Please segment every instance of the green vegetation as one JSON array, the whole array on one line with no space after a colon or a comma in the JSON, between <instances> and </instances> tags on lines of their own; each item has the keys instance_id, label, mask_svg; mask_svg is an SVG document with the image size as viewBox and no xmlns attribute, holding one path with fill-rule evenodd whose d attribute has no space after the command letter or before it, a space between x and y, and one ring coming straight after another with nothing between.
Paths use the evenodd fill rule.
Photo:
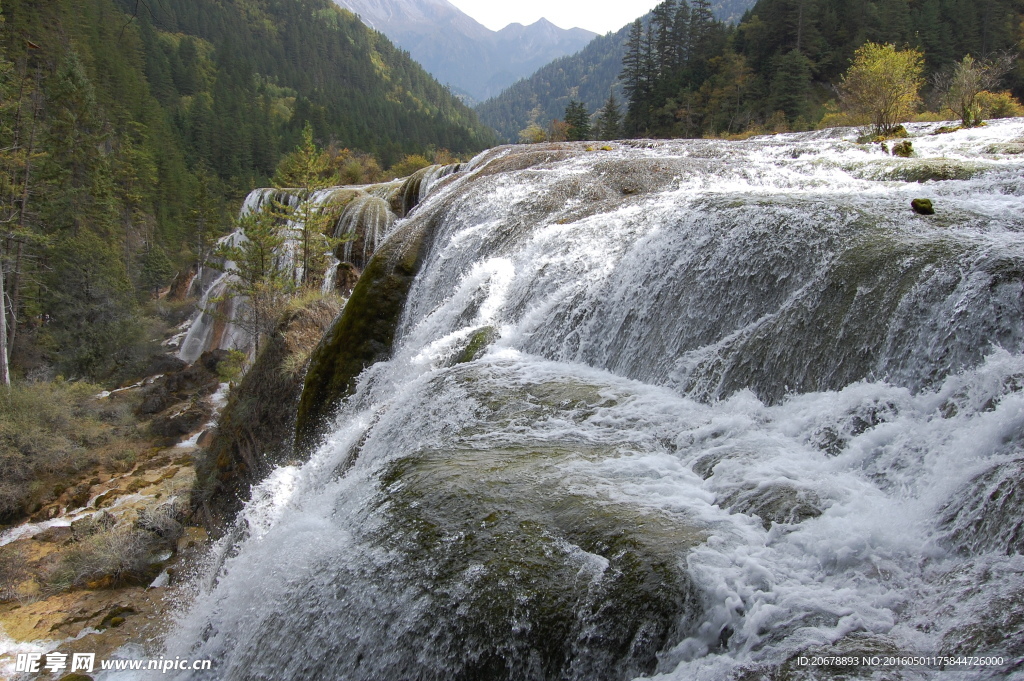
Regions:
<instances>
[{"instance_id":1,"label":"green vegetation","mask_svg":"<svg viewBox=\"0 0 1024 681\"><path fill-rule=\"evenodd\" d=\"M205 260L218 237L227 231L241 197L254 186L266 186L282 161L276 180L307 194L333 181L376 181L383 168L413 154L446 156L476 152L494 140L471 112L399 50L328 0L247 0L243 2L156 0L139 4L133 0L4 0L0 13L0 285L4 294L0 383L7 383L3 358L10 356L14 377L63 375L116 384L136 375L154 349L148 340L162 335L150 300L176 273ZM303 278L313 282L322 274L315 224L300 250Z\"/></svg>"},{"instance_id":2,"label":"green vegetation","mask_svg":"<svg viewBox=\"0 0 1024 681\"><path fill-rule=\"evenodd\" d=\"M733 27L714 20L705 0L668 0L619 32L598 38L576 55L558 60L478 107L481 117L506 137L532 142L557 139L557 121L570 101L583 101L589 113L600 111L610 91L629 98L621 137L736 137L840 125L872 125L871 113L858 110L848 92L842 112L835 92L865 44L889 45L896 54L921 54L921 99L933 112L921 114L907 102L897 108L906 119L943 120L954 116L971 125L983 118L1020 115L1024 86L1024 70L1018 57L996 56L983 60L976 56L1014 54L1021 49L1020 34L1024 11L1011 0L972 3L961 0L866 0L854 3L837 0L761 0ZM598 125L596 136L611 139Z\"/></svg>"},{"instance_id":3,"label":"green vegetation","mask_svg":"<svg viewBox=\"0 0 1024 681\"><path fill-rule=\"evenodd\" d=\"M592 132L587 112L585 107L582 102L571 100L566 108L565 115L565 122L567 126L567 138L571 141L578 141L591 139Z\"/></svg>"},{"instance_id":4,"label":"green vegetation","mask_svg":"<svg viewBox=\"0 0 1024 681\"><path fill-rule=\"evenodd\" d=\"M149 446L140 433L132 414L137 400L119 395L97 400L98 386L57 380L50 382L26 383L17 382L8 389L0 389L0 523L19 518L62 496L69 507L84 506L89 497L81 498L70 488L67 480L101 466L116 470L130 468L138 452Z\"/></svg>"},{"instance_id":5,"label":"green vegetation","mask_svg":"<svg viewBox=\"0 0 1024 681\"><path fill-rule=\"evenodd\" d=\"M922 76L936 73L967 53L988 54L1015 47L1016 29L1024 15L1010 0L996 0L986 5L930 0L914 3L903 0L872 0L854 5L836 0L760 0L736 27L727 27L710 19L699 2L668 0L653 11L647 22L635 22L630 31L621 76L630 99L626 122L629 135L700 137L810 129L817 124L872 124L880 134L913 117ZM844 112L840 114L832 100L832 84L840 84ZM941 98L949 89L933 86L925 95ZM1012 82L1019 96L1023 84L1019 71Z\"/></svg>"},{"instance_id":6,"label":"green vegetation","mask_svg":"<svg viewBox=\"0 0 1024 681\"><path fill-rule=\"evenodd\" d=\"M1012 59L1007 55L995 60L977 60L967 53L960 62L953 63L936 74L933 79L936 91L941 94L943 104L958 117L964 127L972 127L980 124L984 118L982 103L983 93L989 98L994 96L987 90L997 87L1001 79L1013 67Z\"/></svg>"},{"instance_id":7,"label":"green vegetation","mask_svg":"<svg viewBox=\"0 0 1024 681\"><path fill-rule=\"evenodd\" d=\"M840 89L843 105L854 118L869 121L875 135L886 136L894 132L900 124L909 120L919 104L919 90L922 85L923 55L915 50L898 50L891 44L883 45L867 42L855 52L853 63L842 79Z\"/></svg>"},{"instance_id":8,"label":"green vegetation","mask_svg":"<svg viewBox=\"0 0 1024 681\"><path fill-rule=\"evenodd\" d=\"M147 518L141 518L136 526L123 526L104 525L102 515L98 521L80 521L75 532L80 535L67 551L62 554L58 562L42 575L42 593L47 596L77 588L94 589L130 585L146 585L163 568L154 556L158 551L172 549L183 528L173 504L166 504Z\"/></svg>"}]
</instances>

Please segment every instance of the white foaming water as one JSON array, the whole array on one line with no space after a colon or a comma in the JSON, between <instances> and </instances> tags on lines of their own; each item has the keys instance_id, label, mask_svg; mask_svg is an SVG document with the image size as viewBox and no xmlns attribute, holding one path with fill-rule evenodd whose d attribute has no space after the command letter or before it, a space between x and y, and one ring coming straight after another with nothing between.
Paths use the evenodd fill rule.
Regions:
<instances>
[{"instance_id":1,"label":"white foaming water","mask_svg":"<svg viewBox=\"0 0 1024 681\"><path fill-rule=\"evenodd\" d=\"M1000 666L945 669L943 678L1024 678L1024 491L1016 470L1024 469L1024 158L997 148L1024 136L1024 121L1016 119L950 135L913 137L916 158L900 159L850 141L850 131L797 134L734 143L714 141L642 142L594 152L579 146L500 149L477 157L466 172L429 198L410 219L434 223L433 248L410 293L391 359L365 370L324 443L303 466L279 469L258 491L240 521L249 529L169 640L169 653L212 659L221 679L568 679L656 677L661 679L828 678L795 662L799 655L995 655ZM452 363L487 328L494 342L481 357ZM895 679L934 678L938 667L896 667L884 672ZM918 196L933 199L936 216L918 216L908 206Z\"/></svg>"}]
</instances>

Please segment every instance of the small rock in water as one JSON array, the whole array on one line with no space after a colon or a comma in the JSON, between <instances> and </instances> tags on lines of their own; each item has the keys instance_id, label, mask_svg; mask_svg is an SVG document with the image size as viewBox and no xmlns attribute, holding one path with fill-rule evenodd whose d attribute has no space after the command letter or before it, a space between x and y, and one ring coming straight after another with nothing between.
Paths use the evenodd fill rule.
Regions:
<instances>
[{"instance_id":1,"label":"small rock in water","mask_svg":"<svg viewBox=\"0 0 1024 681\"><path fill-rule=\"evenodd\" d=\"M908 140L904 140L904 141L894 144L892 150L892 154L896 156L907 158L911 157L913 154L913 147L912 142Z\"/></svg>"},{"instance_id":2,"label":"small rock in water","mask_svg":"<svg viewBox=\"0 0 1024 681\"><path fill-rule=\"evenodd\" d=\"M922 215L933 215L935 212L931 200L924 198L918 198L911 201L911 206L914 211L915 212Z\"/></svg>"}]
</instances>

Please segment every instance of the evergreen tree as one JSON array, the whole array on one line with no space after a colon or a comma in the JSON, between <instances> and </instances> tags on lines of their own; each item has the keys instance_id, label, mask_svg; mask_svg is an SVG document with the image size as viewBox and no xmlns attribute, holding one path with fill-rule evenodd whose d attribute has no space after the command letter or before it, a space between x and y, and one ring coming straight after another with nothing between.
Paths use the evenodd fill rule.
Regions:
<instances>
[{"instance_id":1,"label":"evergreen tree","mask_svg":"<svg viewBox=\"0 0 1024 681\"><path fill-rule=\"evenodd\" d=\"M579 141L591 139L591 128L588 113L583 103L572 99L566 107L564 120L568 127L567 134L568 141Z\"/></svg>"},{"instance_id":2,"label":"evergreen tree","mask_svg":"<svg viewBox=\"0 0 1024 681\"><path fill-rule=\"evenodd\" d=\"M255 350L258 355L261 336L271 332L288 296L294 289L292 273L283 263L281 256L286 239L280 218L273 205L268 203L261 211L238 218L235 222L235 228L242 233L243 238L222 244L216 253L222 259L232 261L236 266L229 286L231 294L244 299L243 314L234 320L253 338Z\"/></svg>"},{"instance_id":3,"label":"evergreen tree","mask_svg":"<svg viewBox=\"0 0 1024 681\"><path fill-rule=\"evenodd\" d=\"M777 58L770 91L770 109L783 112L791 124L800 118L806 123L808 116L809 95L811 84L811 62L797 49L796 48Z\"/></svg>"},{"instance_id":4,"label":"evergreen tree","mask_svg":"<svg viewBox=\"0 0 1024 681\"><path fill-rule=\"evenodd\" d=\"M649 121L650 93L649 73L647 68L648 53L643 24L639 18L631 25L627 41L621 78L625 92L629 100L626 118L626 129L633 134L646 128Z\"/></svg>"},{"instance_id":5,"label":"evergreen tree","mask_svg":"<svg viewBox=\"0 0 1024 681\"><path fill-rule=\"evenodd\" d=\"M612 140L621 138L621 113L613 90L599 115L597 127L597 136L602 140Z\"/></svg>"},{"instance_id":6,"label":"evergreen tree","mask_svg":"<svg viewBox=\"0 0 1024 681\"><path fill-rule=\"evenodd\" d=\"M331 213L326 210L323 203L317 204L309 200L318 191L340 183L330 157L314 143L312 125L307 121L302 132L302 142L297 149L282 160L274 177L275 186L295 193L299 200L298 207L276 205L279 217L295 226L299 246L296 281L300 285L318 285L324 273L327 255L333 248L328 242L327 232L334 232L329 227Z\"/></svg>"},{"instance_id":7,"label":"evergreen tree","mask_svg":"<svg viewBox=\"0 0 1024 681\"><path fill-rule=\"evenodd\" d=\"M675 0L666 0L652 10L651 21L654 34L653 48L654 52L655 72L660 75L670 72L678 64L677 54L678 44L676 32L676 17L678 8Z\"/></svg>"}]
</instances>

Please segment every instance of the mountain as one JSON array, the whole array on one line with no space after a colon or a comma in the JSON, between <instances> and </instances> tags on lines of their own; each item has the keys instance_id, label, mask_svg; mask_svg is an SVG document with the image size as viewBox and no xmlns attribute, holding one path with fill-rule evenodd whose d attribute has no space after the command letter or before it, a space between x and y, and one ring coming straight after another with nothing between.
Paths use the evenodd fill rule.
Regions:
<instances>
[{"instance_id":1,"label":"mountain","mask_svg":"<svg viewBox=\"0 0 1024 681\"><path fill-rule=\"evenodd\" d=\"M615 32L596 37L579 52L556 59L542 67L526 79L516 82L500 94L478 105L476 109L482 121L496 130L505 141L517 141L518 133L534 118L542 127L555 118L562 119L569 99L581 100L592 113L603 106L613 88L621 104L626 102L617 80L621 70L629 28L629 24ZM738 22L742 15L755 4L755 0L721 0L710 5L716 19L729 23ZM650 18L648 14L641 18L646 26Z\"/></svg>"},{"instance_id":2,"label":"mountain","mask_svg":"<svg viewBox=\"0 0 1024 681\"><path fill-rule=\"evenodd\" d=\"M495 95L515 81L528 75L555 58L578 51L597 35L580 28L564 30L543 19L525 27L515 22L497 32L489 29L467 15L446 0L334 0L338 5L355 13L369 26L383 33L405 50L429 72L464 96L479 101Z\"/></svg>"},{"instance_id":3,"label":"mountain","mask_svg":"<svg viewBox=\"0 0 1024 681\"><path fill-rule=\"evenodd\" d=\"M629 27L595 38L578 53L557 59L541 68L528 78L518 81L497 96L477 105L476 110L482 121L496 130L505 141L517 141L519 132L533 119L543 127L552 119L564 117L565 108L571 98L582 101L591 113L603 105L614 87L618 100L622 103L621 88L616 81L621 70Z\"/></svg>"}]
</instances>

